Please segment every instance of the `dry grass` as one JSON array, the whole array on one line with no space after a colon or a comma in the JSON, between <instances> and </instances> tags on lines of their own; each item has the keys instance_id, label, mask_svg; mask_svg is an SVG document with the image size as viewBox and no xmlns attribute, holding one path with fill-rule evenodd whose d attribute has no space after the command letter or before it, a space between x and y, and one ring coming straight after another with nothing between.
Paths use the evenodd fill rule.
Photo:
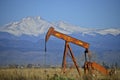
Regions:
<instances>
[{"instance_id":1,"label":"dry grass","mask_svg":"<svg viewBox=\"0 0 120 80\"><path fill-rule=\"evenodd\" d=\"M61 69L59 68L55 69L51 68L44 69L46 68L33 69L35 68L27 69L29 68L25 69L0 69L0 80L48 80L52 78L54 76L56 75L54 74L58 74L58 76L61 72ZM64 76L62 74L59 76Z\"/></svg>"},{"instance_id":2,"label":"dry grass","mask_svg":"<svg viewBox=\"0 0 120 80\"><path fill-rule=\"evenodd\" d=\"M81 71L82 73L82 77L79 77L78 73L77 73L76 69L67 70L67 73L65 74L61 74L61 69L59 68L53 68L55 69L51 68L46 68L48 69L42 68L37 69L31 68L33 69L0 69L0 80L53 80L52 77L55 76L56 73L58 77L59 76L70 78L68 79L61 79L63 80L120 80L120 71L118 70L116 75L110 76L103 76L99 75L96 77L91 77L91 75L84 76L86 75L83 74L83 70ZM60 79L56 79L59 80L60 80Z\"/></svg>"},{"instance_id":3,"label":"dry grass","mask_svg":"<svg viewBox=\"0 0 120 80\"><path fill-rule=\"evenodd\" d=\"M45 75L44 77L44 71L41 69L1 69L0 72L0 80L44 80Z\"/></svg>"}]
</instances>

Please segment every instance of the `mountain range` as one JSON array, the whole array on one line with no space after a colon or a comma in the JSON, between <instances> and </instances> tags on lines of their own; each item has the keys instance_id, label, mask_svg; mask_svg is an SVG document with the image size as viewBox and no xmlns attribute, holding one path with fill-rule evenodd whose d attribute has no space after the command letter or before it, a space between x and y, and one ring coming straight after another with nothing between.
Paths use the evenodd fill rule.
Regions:
<instances>
[{"instance_id":1,"label":"mountain range","mask_svg":"<svg viewBox=\"0 0 120 80\"><path fill-rule=\"evenodd\" d=\"M78 26L72 25L63 21L53 22L48 22L39 16L37 17L27 17L22 19L22 20L6 24L6 25L0 27L0 65L13 64L29 64L27 63L39 64L43 65L45 60L46 62L46 64L53 65L60 65L62 61L62 59L64 48L64 41L51 36L50 40L48 41L47 46L48 51L47 51L45 55L44 48L45 47L44 44L45 44L44 40L46 33L51 26L53 27L58 31L76 38L84 41L90 43L90 49L93 55L93 61L96 61L100 63L104 62L107 64L113 64L117 63L120 67L120 62L119 64L120 58L120 28L108 28L104 29L100 28L99 29L91 28L86 28ZM84 57L84 49L80 47L73 44L70 44L77 59L80 64L82 64L83 61L84 63L83 55ZM69 58L68 61L70 61Z\"/></svg>"}]
</instances>

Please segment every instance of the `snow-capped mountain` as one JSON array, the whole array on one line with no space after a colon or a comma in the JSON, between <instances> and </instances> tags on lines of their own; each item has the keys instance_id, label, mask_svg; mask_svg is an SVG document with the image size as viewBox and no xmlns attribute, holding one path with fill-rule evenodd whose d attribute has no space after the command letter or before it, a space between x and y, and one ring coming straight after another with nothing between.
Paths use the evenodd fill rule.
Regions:
<instances>
[{"instance_id":1,"label":"snow-capped mountain","mask_svg":"<svg viewBox=\"0 0 120 80\"><path fill-rule=\"evenodd\" d=\"M115 36L120 34L120 29L116 29L110 28L109 29L105 29L97 31L97 33L102 34L100 35L104 35L111 34Z\"/></svg>"},{"instance_id":2,"label":"snow-capped mountain","mask_svg":"<svg viewBox=\"0 0 120 80\"><path fill-rule=\"evenodd\" d=\"M7 24L2 27L0 27L0 32L7 32L16 36L26 35L37 36L38 36L47 32L48 28L52 26L56 28L55 29L61 32L66 34L79 33L91 35L95 35L95 33L97 33L103 35L111 34L114 35L119 35L120 33L120 29L116 29L112 28L108 29L100 29L84 28L79 26L75 26L64 22L62 21L57 22L55 23L51 23L43 19L39 16L37 17L28 17L24 18L20 21Z\"/></svg>"},{"instance_id":3,"label":"snow-capped mountain","mask_svg":"<svg viewBox=\"0 0 120 80\"><path fill-rule=\"evenodd\" d=\"M48 26L52 26L52 24L51 24L46 21L42 19L40 18L42 17L26 17L28 18L23 18L21 21L17 22L10 23L2 27L1 27L0 31L3 32L7 32L12 34L16 36L19 36L24 34L27 35L39 36L37 35L42 34L50 27Z\"/></svg>"},{"instance_id":4,"label":"snow-capped mountain","mask_svg":"<svg viewBox=\"0 0 120 80\"><path fill-rule=\"evenodd\" d=\"M56 22L49 22L40 17L26 17L19 21L10 23L0 27L0 65L6 64L27 63L38 63L42 64L44 59L43 60L44 54L44 38L46 33L51 26L55 28L55 30L56 30L74 37L76 38L84 41L90 43L90 50L97 55L97 59L101 61L102 62L103 61L111 64L117 62L120 66L119 60L120 62L120 29L113 28L101 29L86 28L78 26L72 25L62 21ZM62 60L62 56L64 47L64 41L57 39L53 38L55 39L50 39L47 44L47 46L49 49L49 51L47 53L47 58L46 58L48 62L45 62L51 64L53 61L53 65L54 64L58 62L59 66ZM75 53L76 56L77 54L77 57L80 57L84 51L79 47L72 45L72 48ZM54 56L54 55L56 55L56 61Z\"/></svg>"}]
</instances>

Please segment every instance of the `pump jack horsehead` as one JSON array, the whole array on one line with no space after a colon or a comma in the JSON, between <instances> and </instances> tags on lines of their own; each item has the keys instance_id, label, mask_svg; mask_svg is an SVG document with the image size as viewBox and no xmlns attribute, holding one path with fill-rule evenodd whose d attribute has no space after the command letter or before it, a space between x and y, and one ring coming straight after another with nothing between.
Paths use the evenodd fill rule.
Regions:
<instances>
[{"instance_id":1,"label":"pump jack horsehead","mask_svg":"<svg viewBox=\"0 0 120 80\"><path fill-rule=\"evenodd\" d=\"M72 49L69 44L70 43L72 43L81 47L85 48L84 54L85 52L85 56L84 71L86 75L90 69L95 69L106 75L110 73L102 66L94 62L87 61L87 55L89 59L91 56L88 49L89 49L89 43L85 42L81 40L79 40L77 39L62 33L55 30L54 29L53 27L50 27L46 35L45 40L45 52L46 50L46 43L51 35L55 37L59 38L65 41L64 53L63 54L62 68L62 72L65 73L66 69L66 56L69 55L70 55L71 58L73 62L75 67L76 67L77 70L79 75L81 76L80 70L77 63L76 59L72 51Z\"/></svg>"}]
</instances>

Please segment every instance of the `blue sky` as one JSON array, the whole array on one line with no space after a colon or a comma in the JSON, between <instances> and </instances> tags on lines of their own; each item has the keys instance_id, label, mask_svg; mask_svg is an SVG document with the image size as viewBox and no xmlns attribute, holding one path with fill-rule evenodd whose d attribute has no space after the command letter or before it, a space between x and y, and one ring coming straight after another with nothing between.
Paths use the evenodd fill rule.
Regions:
<instances>
[{"instance_id":1,"label":"blue sky","mask_svg":"<svg viewBox=\"0 0 120 80\"><path fill-rule=\"evenodd\" d=\"M14 21L18 21L25 17L32 16L40 16L46 20L52 22L56 22L61 20L71 24L83 27L96 28L107 28L112 27L119 28L120 26L120 0L0 0L0 26L4 26L3 25Z\"/></svg>"}]
</instances>

